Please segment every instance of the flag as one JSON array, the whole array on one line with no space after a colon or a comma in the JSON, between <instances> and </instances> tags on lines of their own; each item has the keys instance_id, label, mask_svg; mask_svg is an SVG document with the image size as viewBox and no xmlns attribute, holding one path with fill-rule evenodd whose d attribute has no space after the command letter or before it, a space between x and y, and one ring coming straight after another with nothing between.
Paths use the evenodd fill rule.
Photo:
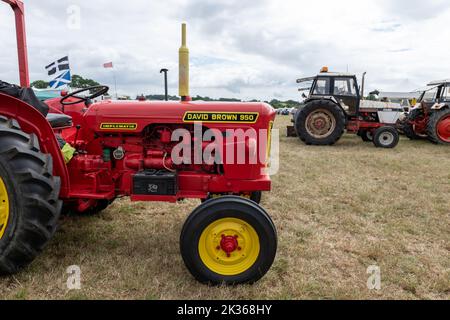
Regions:
<instances>
[{"instance_id":1,"label":"flag","mask_svg":"<svg viewBox=\"0 0 450 320\"><path fill-rule=\"evenodd\" d=\"M52 76L56 74L59 71L69 70L70 69L69 65L69 61L68 56L66 56L52 63L45 67L48 73L48 76Z\"/></svg>"},{"instance_id":2,"label":"flag","mask_svg":"<svg viewBox=\"0 0 450 320\"><path fill-rule=\"evenodd\" d=\"M106 68L113 68L113 62L111 62L103 64L103 67Z\"/></svg>"},{"instance_id":3,"label":"flag","mask_svg":"<svg viewBox=\"0 0 450 320\"><path fill-rule=\"evenodd\" d=\"M71 83L71 74L70 70L67 70L59 76L53 80L49 82L49 86L54 89L60 88L60 87L68 85Z\"/></svg>"},{"instance_id":4,"label":"flag","mask_svg":"<svg viewBox=\"0 0 450 320\"><path fill-rule=\"evenodd\" d=\"M71 75L68 55L62 58L52 63L45 67L49 76L51 77L49 84L51 88L56 89L63 86L71 84Z\"/></svg>"}]
</instances>

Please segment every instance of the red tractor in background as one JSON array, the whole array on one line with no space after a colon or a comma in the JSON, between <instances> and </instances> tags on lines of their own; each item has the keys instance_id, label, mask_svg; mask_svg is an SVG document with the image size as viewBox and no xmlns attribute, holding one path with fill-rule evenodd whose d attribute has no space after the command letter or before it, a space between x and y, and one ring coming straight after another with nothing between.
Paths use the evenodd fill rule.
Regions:
<instances>
[{"instance_id":1,"label":"red tractor in background","mask_svg":"<svg viewBox=\"0 0 450 320\"><path fill-rule=\"evenodd\" d=\"M417 104L412 108L401 123L401 127L406 136L413 140L427 138L434 143L439 144L450 144L450 80L432 81L422 92Z\"/></svg>"},{"instance_id":2,"label":"red tractor in background","mask_svg":"<svg viewBox=\"0 0 450 320\"><path fill-rule=\"evenodd\" d=\"M220 284L252 283L261 278L270 268L276 255L277 237L275 226L266 211L250 198L257 199L261 191L271 191L271 182L267 172L268 161L250 162L249 156L255 152L255 145L260 147L259 153L268 154L270 149L270 134L275 115L274 109L266 103L240 103L192 102L189 96L189 67L185 28L183 24L183 44L180 50L180 102L114 101L90 102L95 98L107 92L107 86L92 87L71 93L61 99L49 101L49 105L37 103L29 85L23 2L17 0L1 0L12 6L15 13L21 87L0 83L0 134L0 274L12 274L32 262L54 235L62 209L80 213L91 213L103 210L118 197L129 196L132 201L165 201L174 202L187 198L197 198L205 201L188 217L182 230L180 240L181 253L186 266L195 278L203 283ZM199 163L195 161L179 163L171 155L180 143L172 139L175 132L182 130L183 145L195 146L181 152L182 158L192 160L198 150L205 152L211 144L199 140L194 131L199 127L202 135L209 130L227 138L233 130L268 131L266 136L247 137L243 140L233 139L217 151L221 159L228 159L228 153L243 150L246 156L245 163L224 162L208 159ZM64 158L61 148L72 147L72 156ZM219 140L217 134L209 140Z\"/></svg>"}]
</instances>

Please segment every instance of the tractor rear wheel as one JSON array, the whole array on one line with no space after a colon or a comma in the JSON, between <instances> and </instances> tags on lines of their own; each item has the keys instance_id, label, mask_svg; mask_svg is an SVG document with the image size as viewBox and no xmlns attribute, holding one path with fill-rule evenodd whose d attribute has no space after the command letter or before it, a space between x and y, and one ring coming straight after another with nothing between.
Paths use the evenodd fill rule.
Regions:
<instances>
[{"instance_id":1,"label":"tractor rear wheel","mask_svg":"<svg viewBox=\"0 0 450 320\"><path fill-rule=\"evenodd\" d=\"M226 196L208 201L196 208L186 221L181 233L180 242L181 253L186 266L191 273L199 282L217 285L224 284L230 285L255 282L265 275L270 268L275 258L277 246L277 234L274 224L266 212L254 202L237 196Z\"/></svg>"},{"instance_id":2,"label":"tractor rear wheel","mask_svg":"<svg viewBox=\"0 0 450 320\"><path fill-rule=\"evenodd\" d=\"M316 100L308 103L301 109L297 112L295 124L298 135L302 141L309 145L333 145L341 138L344 132L346 121L344 111L335 103L329 100Z\"/></svg>"},{"instance_id":3,"label":"tractor rear wheel","mask_svg":"<svg viewBox=\"0 0 450 320\"><path fill-rule=\"evenodd\" d=\"M395 148L399 142L399 134L397 130L395 128L386 126L385 127L381 127L376 130L374 134L373 141L373 142L376 147L383 148Z\"/></svg>"},{"instance_id":4,"label":"tractor rear wheel","mask_svg":"<svg viewBox=\"0 0 450 320\"><path fill-rule=\"evenodd\" d=\"M442 109L438 111L434 111L431 115L427 127L427 133L429 138L433 143L440 144L450 144L450 108L445 108L447 109Z\"/></svg>"},{"instance_id":5,"label":"tractor rear wheel","mask_svg":"<svg viewBox=\"0 0 450 320\"><path fill-rule=\"evenodd\" d=\"M56 231L62 204L59 199L60 183L59 177L52 176L53 172L52 157L41 152L37 137L33 134L27 134L22 131L17 121L0 117L0 274L13 274L33 261L44 248Z\"/></svg>"}]
</instances>

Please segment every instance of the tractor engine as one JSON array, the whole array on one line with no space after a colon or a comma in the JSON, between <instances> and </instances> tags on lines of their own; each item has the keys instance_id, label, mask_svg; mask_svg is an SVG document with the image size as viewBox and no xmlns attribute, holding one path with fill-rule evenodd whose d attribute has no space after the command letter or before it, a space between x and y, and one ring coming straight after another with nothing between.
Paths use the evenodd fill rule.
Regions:
<instances>
[{"instance_id":1,"label":"tractor engine","mask_svg":"<svg viewBox=\"0 0 450 320\"><path fill-rule=\"evenodd\" d=\"M272 107L263 103L250 104L252 112L228 111L241 109L238 104L229 103L213 105L201 102L141 102L127 103L127 107L134 121L112 119L115 112L126 107L120 103L101 102L92 106L84 116L82 124L75 130L68 130L62 135L78 151L68 165L71 184L77 192L71 194L71 198L79 198L78 211L92 206L100 200L107 199L111 200L119 196L131 196L132 200L159 201L174 201L185 198L207 198L208 194L239 194L268 190L270 186L270 179L264 172L268 162L267 158L271 129L275 114ZM166 124L155 123L151 116L163 116L164 112L170 113L176 108L179 112L186 103L192 108L213 108L227 111L213 112L209 115L215 122L199 125L191 123L184 111ZM135 115L146 110L146 118L140 119ZM244 132L243 136L234 136L230 131ZM239 153L243 154L245 162L238 162ZM196 113L208 121L203 114L205 110ZM236 115L243 123L232 121ZM264 129L267 135L259 135L260 129ZM204 139L209 129L210 133L209 139ZM228 161L232 151L233 161Z\"/></svg>"}]
</instances>

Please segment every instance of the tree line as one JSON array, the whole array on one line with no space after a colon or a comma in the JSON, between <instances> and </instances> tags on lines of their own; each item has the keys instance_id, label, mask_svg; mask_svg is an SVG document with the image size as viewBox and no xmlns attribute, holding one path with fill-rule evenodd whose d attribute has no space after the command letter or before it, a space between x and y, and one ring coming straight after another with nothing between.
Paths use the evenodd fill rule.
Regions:
<instances>
[{"instance_id":1,"label":"tree line","mask_svg":"<svg viewBox=\"0 0 450 320\"><path fill-rule=\"evenodd\" d=\"M81 89L93 86L97 86L100 85L99 83L94 80L90 79L86 79L79 75L74 75L72 76L71 85L72 87ZM33 87L37 89L45 89L49 88L49 82L48 82L41 80L37 80L31 83L31 87Z\"/></svg>"},{"instance_id":2,"label":"tree line","mask_svg":"<svg viewBox=\"0 0 450 320\"><path fill-rule=\"evenodd\" d=\"M79 75L73 75L71 85L72 87L81 89L93 86L101 85L94 80L90 79L86 79ZM195 95L197 96L192 97L192 101L204 101L215 102L213 101L222 102L261 102L255 99L247 101L242 101L241 99L233 98L213 98L206 96ZM263 101L269 104L276 109L287 108L296 108L300 106L300 102L292 100L282 101L277 99L273 99L270 101ZM142 98L144 96L146 100L155 101L160 101L165 99L165 96L161 94L148 94L144 95L137 95L136 99ZM45 89L49 87L49 82L41 80L37 80L33 82L32 81L31 86L38 89ZM169 95L168 98L169 101L179 101L180 97L173 95Z\"/></svg>"}]
</instances>

